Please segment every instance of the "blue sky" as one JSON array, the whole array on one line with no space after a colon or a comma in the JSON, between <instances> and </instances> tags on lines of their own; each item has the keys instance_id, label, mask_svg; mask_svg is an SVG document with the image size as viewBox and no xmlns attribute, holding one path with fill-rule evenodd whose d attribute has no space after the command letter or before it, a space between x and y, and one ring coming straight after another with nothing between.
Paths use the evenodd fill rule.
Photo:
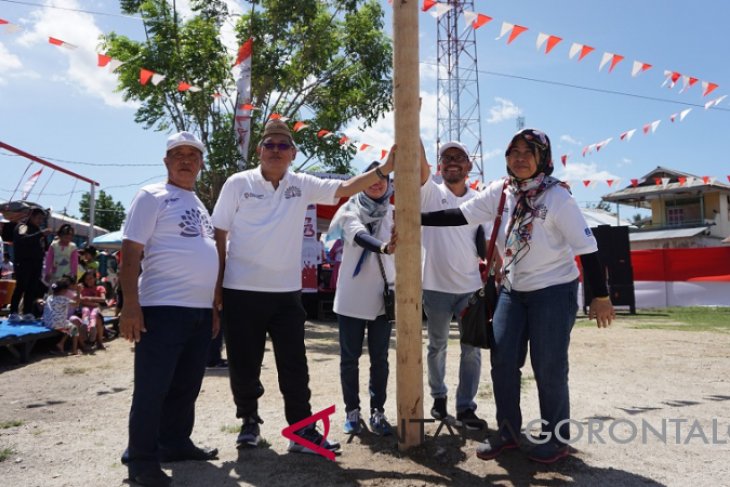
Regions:
<instances>
[{"instance_id":1,"label":"blue sky","mask_svg":"<svg viewBox=\"0 0 730 487\"><path fill-rule=\"evenodd\" d=\"M619 179L621 188L659 165L702 176L713 176L726 183L730 170L725 144L730 126L730 97L708 111L703 104L730 92L730 65L728 61L730 1L629 0L597 1L475 0L474 11L493 17L493 21L476 31L482 123L482 137L486 180L504 175L504 147L516 129L516 116L524 116L527 126L542 129L552 138L557 166L556 176L572 181L575 197L583 204L597 201L610 190L604 180ZM146 130L133 122L135 107L122 101L115 88L115 75L95 66L98 34L115 31L140 40L144 37L141 21L132 18L87 14L0 0L0 17L24 28L14 34L0 27L0 140L100 182L100 187L127 207L140 185L165 178L162 158L167 134ZM426 13L419 14L420 28L422 118L421 131L431 163L434 159L436 132L436 20ZM87 185L45 168L30 197L48 206L78 215L78 202ZM9 199L14 189L40 167L34 164L23 176L29 162L0 149L0 200ZM393 116L389 113L373 127L361 133L354 126L345 130L351 138L387 149L393 141ZM699 84L680 94L681 82L673 89L661 87L665 68L720 85L712 94L703 98ZM27 0L32 3L119 14L117 1L79 0ZM503 21L528 27L528 31L507 46L506 37L496 41ZM547 55L535 48L538 32L560 36L564 39ZM626 56L611 73L597 69L604 51ZM582 61L567 58L573 41L597 48ZM80 46L72 52L47 44L50 35ZM613 141L598 152L581 156L583 147L613 137ZM655 66L637 77L631 77L631 65L635 59ZM373 154L359 153L353 165L361 169L373 158ZM642 126L655 120L662 120L655 133L644 136ZM692 107L684 121L671 123L668 116ZM638 129L631 141L619 141L619 134L629 129ZM383 0L386 13L386 32L391 33L391 7ZM228 0L234 9L249 8L248 2ZM566 169L559 163L560 154L569 154ZM580 180L596 180L595 185L586 189ZM622 208L622 216L630 216L634 211ZM177 0L184 12L187 1Z\"/></svg>"}]
</instances>

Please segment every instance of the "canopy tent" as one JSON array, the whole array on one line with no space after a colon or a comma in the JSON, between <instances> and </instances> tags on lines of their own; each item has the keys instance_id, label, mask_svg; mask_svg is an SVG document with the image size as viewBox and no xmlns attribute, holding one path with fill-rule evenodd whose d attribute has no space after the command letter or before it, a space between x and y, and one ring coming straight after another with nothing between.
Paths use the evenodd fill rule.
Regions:
<instances>
[{"instance_id":1,"label":"canopy tent","mask_svg":"<svg viewBox=\"0 0 730 487\"><path fill-rule=\"evenodd\" d=\"M111 250L120 250L122 242L122 230L104 234L97 237L92 240L92 244L97 247L104 249Z\"/></svg>"}]
</instances>

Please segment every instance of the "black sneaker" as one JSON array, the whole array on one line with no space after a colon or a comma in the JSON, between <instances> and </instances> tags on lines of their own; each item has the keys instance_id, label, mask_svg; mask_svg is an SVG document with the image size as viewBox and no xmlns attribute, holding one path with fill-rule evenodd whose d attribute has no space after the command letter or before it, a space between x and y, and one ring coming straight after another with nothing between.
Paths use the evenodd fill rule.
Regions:
<instances>
[{"instance_id":1,"label":"black sneaker","mask_svg":"<svg viewBox=\"0 0 730 487\"><path fill-rule=\"evenodd\" d=\"M478 417L472 409L468 409L457 413L457 418L456 425L460 427L464 427L468 430L473 431L486 430L487 426L487 422L484 420Z\"/></svg>"},{"instance_id":2,"label":"black sneaker","mask_svg":"<svg viewBox=\"0 0 730 487\"><path fill-rule=\"evenodd\" d=\"M325 439L322 434L318 431L314 425L310 425L297 431L296 434L301 437L325 449L333 452L337 452L341 446L339 442L333 441L331 442ZM319 454L318 453L300 444L290 440L288 451L296 453Z\"/></svg>"},{"instance_id":3,"label":"black sneaker","mask_svg":"<svg viewBox=\"0 0 730 487\"><path fill-rule=\"evenodd\" d=\"M448 418L448 414L446 406L447 404L447 397L441 398L434 398L434 402L430 412L433 418L439 420L444 420Z\"/></svg>"},{"instance_id":4,"label":"black sneaker","mask_svg":"<svg viewBox=\"0 0 730 487\"><path fill-rule=\"evenodd\" d=\"M253 415L243 419L242 427L236 441L236 447L240 449L243 448L252 448L257 446L261 438L259 424L263 424L263 420L257 415Z\"/></svg>"},{"instance_id":5,"label":"black sneaker","mask_svg":"<svg viewBox=\"0 0 730 487\"><path fill-rule=\"evenodd\" d=\"M486 440L477 446L476 455L479 458L483 460L490 460L495 458L501 454L505 450L515 449L519 448L519 444L514 439L504 439L499 435Z\"/></svg>"}]
</instances>

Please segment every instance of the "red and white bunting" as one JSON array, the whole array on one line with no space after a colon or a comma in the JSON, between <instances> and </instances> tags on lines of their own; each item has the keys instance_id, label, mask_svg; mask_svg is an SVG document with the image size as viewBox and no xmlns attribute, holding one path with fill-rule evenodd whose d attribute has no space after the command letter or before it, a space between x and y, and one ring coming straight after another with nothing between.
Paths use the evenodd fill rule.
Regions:
<instances>
[{"instance_id":1,"label":"red and white bunting","mask_svg":"<svg viewBox=\"0 0 730 487\"><path fill-rule=\"evenodd\" d=\"M73 50L77 49L78 46L59 39L54 37L48 37L48 42L53 45L54 45L68 49Z\"/></svg>"},{"instance_id":2,"label":"red and white bunting","mask_svg":"<svg viewBox=\"0 0 730 487\"><path fill-rule=\"evenodd\" d=\"M423 3L421 11L426 12L438 3L437 2L436 0L424 0Z\"/></svg>"},{"instance_id":3,"label":"red and white bunting","mask_svg":"<svg viewBox=\"0 0 730 487\"><path fill-rule=\"evenodd\" d=\"M538 35L536 44L537 50L540 50L543 44L547 42L545 50L545 54L548 54L558 43L562 41L562 38L558 37L559 36L550 35L540 32Z\"/></svg>"},{"instance_id":4,"label":"red and white bunting","mask_svg":"<svg viewBox=\"0 0 730 487\"><path fill-rule=\"evenodd\" d=\"M242 63L246 60L250 58L251 54L252 54L253 42L252 38L250 38L242 44L239 48L236 59L233 65L234 67Z\"/></svg>"},{"instance_id":5,"label":"red and white bunting","mask_svg":"<svg viewBox=\"0 0 730 487\"><path fill-rule=\"evenodd\" d=\"M372 146L366 143L360 144L359 151L364 151L371 147L373 147Z\"/></svg>"},{"instance_id":6,"label":"red and white bunting","mask_svg":"<svg viewBox=\"0 0 730 487\"><path fill-rule=\"evenodd\" d=\"M567 159L568 155L562 155L561 157L561 161L564 167L567 163Z\"/></svg>"},{"instance_id":7,"label":"red and white bunting","mask_svg":"<svg viewBox=\"0 0 730 487\"><path fill-rule=\"evenodd\" d=\"M317 136L318 138L322 138L326 136L327 135L331 134L330 130L322 129L317 132Z\"/></svg>"},{"instance_id":8,"label":"red and white bunting","mask_svg":"<svg viewBox=\"0 0 730 487\"><path fill-rule=\"evenodd\" d=\"M723 95L713 100L711 100L706 103L705 104L705 108L706 110L714 106L716 106L724 100L727 96L728 95Z\"/></svg>"},{"instance_id":9,"label":"red and white bunting","mask_svg":"<svg viewBox=\"0 0 730 487\"><path fill-rule=\"evenodd\" d=\"M698 80L699 79L690 76L684 75L682 76L683 86L679 93L682 93L689 88L691 88Z\"/></svg>"},{"instance_id":10,"label":"red and white bunting","mask_svg":"<svg viewBox=\"0 0 730 487\"><path fill-rule=\"evenodd\" d=\"M501 28L500 35L494 40L498 40L502 38L508 33L510 34L506 43L509 44L519 36L519 35L528 30L527 27L522 26L506 22L503 22Z\"/></svg>"},{"instance_id":11,"label":"red and white bunting","mask_svg":"<svg viewBox=\"0 0 730 487\"><path fill-rule=\"evenodd\" d=\"M177 87L177 91L182 92L188 91L191 87L191 85L185 82L181 81L182 82L179 82Z\"/></svg>"},{"instance_id":12,"label":"red and white bunting","mask_svg":"<svg viewBox=\"0 0 730 487\"><path fill-rule=\"evenodd\" d=\"M438 3L435 5L435 9L430 11L429 14L435 18L438 19L443 15L452 9L453 9L453 5Z\"/></svg>"},{"instance_id":13,"label":"red and white bunting","mask_svg":"<svg viewBox=\"0 0 730 487\"><path fill-rule=\"evenodd\" d=\"M587 45L576 43L572 43L571 47L569 51L569 58L572 59L579 53L578 61L580 61L587 55L591 52L595 50L593 47Z\"/></svg>"},{"instance_id":14,"label":"red and white bunting","mask_svg":"<svg viewBox=\"0 0 730 487\"><path fill-rule=\"evenodd\" d=\"M606 64L610 61L610 65L608 71L610 73L618 63L624 59L624 56L619 55L614 53L604 52L601 62L599 66L599 71L601 71Z\"/></svg>"},{"instance_id":15,"label":"red and white bunting","mask_svg":"<svg viewBox=\"0 0 730 487\"><path fill-rule=\"evenodd\" d=\"M12 23L5 21L4 28L4 32L7 34L13 34L23 30L21 26L17 24Z\"/></svg>"},{"instance_id":16,"label":"red and white bunting","mask_svg":"<svg viewBox=\"0 0 730 487\"><path fill-rule=\"evenodd\" d=\"M293 129L295 132L299 132L304 129L308 127L309 127L309 125L301 121L296 121L293 127Z\"/></svg>"},{"instance_id":17,"label":"red and white bunting","mask_svg":"<svg viewBox=\"0 0 730 487\"><path fill-rule=\"evenodd\" d=\"M97 54L98 58L97 65L99 67L104 67L108 65L111 61L113 57L103 54Z\"/></svg>"},{"instance_id":18,"label":"red and white bunting","mask_svg":"<svg viewBox=\"0 0 730 487\"><path fill-rule=\"evenodd\" d=\"M159 85L165 78L166 80L166 75L158 74L160 73L156 73L150 78L151 83L155 86Z\"/></svg>"},{"instance_id":19,"label":"red and white bunting","mask_svg":"<svg viewBox=\"0 0 730 487\"><path fill-rule=\"evenodd\" d=\"M648 70L651 69L652 65L650 64L638 61L634 61L633 63L632 70L632 76L635 77L640 73Z\"/></svg>"},{"instance_id":20,"label":"red and white bunting","mask_svg":"<svg viewBox=\"0 0 730 487\"><path fill-rule=\"evenodd\" d=\"M674 87L682 75L679 72L666 70L664 72L665 79L661 86L663 87L667 85L669 89L675 88Z\"/></svg>"},{"instance_id":21,"label":"red and white bunting","mask_svg":"<svg viewBox=\"0 0 730 487\"><path fill-rule=\"evenodd\" d=\"M145 85L147 84L155 73L154 71L149 70L142 68L140 68L140 77L139 75L140 84Z\"/></svg>"},{"instance_id":22,"label":"red and white bunting","mask_svg":"<svg viewBox=\"0 0 730 487\"><path fill-rule=\"evenodd\" d=\"M646 136L651 130L651 134L655 133L658 127L661 122L661 120L656 120L656 121L649 123L648 123L643 126L643 131Z\"/></svg>"},{"instance_id":23,"label":"red and white bunting","mask_svg":"<svg viewBox=\"0 0 730 487\"><path fill-rule=\"evenodd\" d=\"M475 30L490 22L493 18L489 16L479 13L464 10L463 12L465 20L469 26L470 26Z\"/></svg>"},{"instance_id":24,"label":"red and white bunting","mask_svg":"<svg viewBox=\"0 0 730 487\"><path fill-rule=\"evenodd\" d=\"M720 86L718 84L705 81L702 81L703 96L706 96Z\"/></svg>"},{"instance_id":25,"label":"red and white bunting","mask_svg":"<svg viewBox=\"0 0 730 487\"><path fill-rule=\"evenodd\" d=\"M389 150L381 149L381 155L380 159L382 160L383 159L387 156Z\"/></svg>"},{"instance_id":26,"label":"red and white bunting","mask_svg":"<svg viewBox=\"0 0 730 487\"><path fill-rule=\"evenodd\" d=\"M620 136L620 140L623 140L630 141L636 131L636 129L632 129L622 133Z\"/></svg>"},{"instance_id":27,"label":"red and white bunting","mask_svg":"<svg viewBox=\"0 0 730 487\"><path fill-rule=\"evenodd\" d=\"M21 191L21 200L26 200L32 189L41 175L43 169L41 168L40 170L33 174L29 178L24 185Z\"/></svg>"},{"instance_id":28,"label":"red and white bunting","mask_svg":"<svg viewBox=\"0 0 730 487\"><path fill-rule=\"evenodd\" d=\"M338 142L340 145L344 145L348 143L350 140L348 136L343 135L339 140Z\"/></svg>"}]
</instances>

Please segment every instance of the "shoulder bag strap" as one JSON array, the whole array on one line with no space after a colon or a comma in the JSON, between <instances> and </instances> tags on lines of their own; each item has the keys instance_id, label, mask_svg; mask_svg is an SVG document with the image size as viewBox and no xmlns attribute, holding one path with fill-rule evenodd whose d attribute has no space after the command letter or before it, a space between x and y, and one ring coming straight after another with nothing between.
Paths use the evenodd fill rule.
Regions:
<instances>
[{"instance_id":1,"label":"shoulder bag strap","mask_svg":"<svg viewBox=\"0 0 730 487\"><path fill-rule=\"evenodd\" d=\"M506 198L506 190L508 186L509 180L505 179L498 208L497 214L495 218L491 235L487 251L487 272L491 272L491 268L493 264L496 239L502 221L502 217Z\"/></svg>"}]
</instances>

